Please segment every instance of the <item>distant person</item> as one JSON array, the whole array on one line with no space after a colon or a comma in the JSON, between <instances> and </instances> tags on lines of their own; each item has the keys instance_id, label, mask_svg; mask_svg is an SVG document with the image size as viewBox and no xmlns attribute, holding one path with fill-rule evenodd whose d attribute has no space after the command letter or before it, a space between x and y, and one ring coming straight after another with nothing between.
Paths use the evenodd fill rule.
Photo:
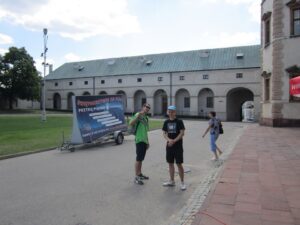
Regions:
<instances>
[{"instance_id":1,"label":"distant person","mask_svg":"<svg viewBox=\"0 0 300 225\"><path fill-rule=\"evenodd\" d=\"M208 115L210 119L209 121L209 125L206 130L202 136L204 138L207 133L210 132L210 146L212 153L213 151L214 157L213 156L212 160L218 160L220 154L221 156L222 152L216 144L216 142L219 136L219 129L220 123L221 121L217 118L216 117L216 112L212 111L208 113Z\"/></svg>"},{"instance_id":2,"label":"distant person","mask_svg":"<svg viewBox=\"0 0 300 225\"><path fill-rule=\"evenodd\" d=\"M164 185L162 186L169 187L175 186L175 182L174 178L175 172L174 162L176 162L181 182L181 190L186 190L186 186L184 182L184 170L182 165L183 163L183 139L185 128L184 124L182 120L176 118L176 107L171 105L172 106L168 106L168 110L167 113L170 119L165 120L162 130L163 130L163 135L167 142L166 145L166 160L169 165L169 170L170 180L162 184Z\"/></svg>"},{"instance_id":3,"label":"distant person","mask_svg":"<svg viewBox=\"0 0 300 225\"><path fill-rule=\"evenodd\" d=\"M137 184L142 185L144 184L143 180L147 180L150 178L149 177L142 174L142 163L145 157L147 149L149 148L148 134L149 126L147 113L149 112L150 108L150 104L146 103L142 107L141 111L136 113L131 119L129 125L135 127L135 134L136 152L135 173L135 177L134 182Z\"/></svg>"}]
</instances>

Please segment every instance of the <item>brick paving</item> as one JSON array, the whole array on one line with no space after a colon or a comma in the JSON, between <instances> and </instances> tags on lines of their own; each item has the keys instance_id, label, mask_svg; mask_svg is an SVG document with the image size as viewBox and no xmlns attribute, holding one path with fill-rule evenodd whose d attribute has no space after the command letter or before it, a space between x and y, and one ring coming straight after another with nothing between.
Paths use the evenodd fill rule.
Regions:
<instances>
[{"instance_id":1,"label":"brick paving","mask_svg":"<svg viewBox=\"0 0 300 225\"><path fill-rule=\"evenodd\" d=\"M222 172L213 187L201 208L194 218L193 225L296 225L300 225L300 128L279 128L265 127L255 124L248 127L244 132L233 151L224 164Z\"/></svg>"}]
</instances>

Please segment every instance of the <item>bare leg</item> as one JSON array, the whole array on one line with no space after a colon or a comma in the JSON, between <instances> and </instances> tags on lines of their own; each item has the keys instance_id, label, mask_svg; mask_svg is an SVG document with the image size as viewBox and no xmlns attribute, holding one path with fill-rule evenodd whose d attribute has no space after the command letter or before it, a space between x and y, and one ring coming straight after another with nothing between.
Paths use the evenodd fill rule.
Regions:
<instances>
[{"instance_id":1,"label":"bare leg","mask_svg":"<svg viewBox=\"0 0 300 225\"><path fill-rule=\"evenodd\" d=\"M217 145L216 144L216 149L219 155L221 155L223 153Z\"/></svg>"},{"instance_id":2,"label":"bare leg","mask_svg":"<svg viewBox=\"0 0 300 225\"><path fill-rule=\"evenodd\" d=\"M177 164L179 174L181 181L181 183L184 183L184 170L182 164Z\"/></svg>"},{"instance_id":3,"label":"bare leg","mask_svg":"<svg viewBox=\"0 0 300 225\"><path fill-rule=\"evenodd\" d=\"M211 150L214 154L214 158L211 160L218 160L218 156L217 151L218 147L216 145L216 138L214 134L211 134L210 136L210 140Z\"/></svg>"},{"instance_id":4,"label":"bare leg","mask_svg":"<svg viewBox=\"0 0 300 225\"><path fill-rule=\"evenodd\" d=\"M214 154L214 158L211 160L218 160L218 157L217 150L213 152Z\"/></svg>"},{"instance_id":5,"label":"bare leg","mask_svg":"<svg viewBox=\"0 0 300 225\"><path fill-rule=\"evenodd\" d=\"M141 174L142 162L143 161L136 161L135 164L135 172L136 176L140 175Z\"/></svg>"},{"instance_id":6,"label":"bare leg","mask_svg":"<svg viewBox=\"0 0 300 225\"><path fill-rule=\"evenodd\" d=\"M170 181L174 181L175 170L174 165L173 163L169 163L169 167Z\"/></svg>"}]
</instances>

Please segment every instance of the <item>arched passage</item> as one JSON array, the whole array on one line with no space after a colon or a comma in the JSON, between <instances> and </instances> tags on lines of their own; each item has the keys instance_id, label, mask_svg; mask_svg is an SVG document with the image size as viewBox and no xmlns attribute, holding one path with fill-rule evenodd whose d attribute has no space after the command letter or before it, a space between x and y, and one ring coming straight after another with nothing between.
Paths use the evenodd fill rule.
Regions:
<instances>
[{"instance_id":1,"label":"arched passage","mask_svg":"<svg viewBox=\"0 0 300 225\"><path fill-rule=\"evenodd\" d=\"M68 92L67 99L67 108L68 110L72 110L72 96L74 96L74 93L70 92L69 94Z\"/></svg>"},{"instance_id":2,"label":"arched passage","mask_svg":"<svg viewBox=\"0 0 300 225\"><path fill-rule=\"evenodd\" d=\"M122 97L124 111L126 112L127 106L127 96L125 92L121 90L119 90L119 92L118 90L116 94L123 96Z\"/></svg>"},{"instance_id":3,"label":"arched passage","mask_svg":"<svg viewBox=\"0 0 300 225\"><path fill-rule=\"evenodd\" d=\"M208 88L203 88L205 89L200 90L198 96L198 115L201 117L208 117L208 113L211 111L213 111L214 105L214 94L212 90Z\"/></svg>"},{"instance_id":4,"label":"arched passage","mask_svg":"<svg viewBox=\"0 0 300 225\"><path fill-rule=\"evenodd\" d=\"M176 105L177 111L176 109L177 115L189 115L190 113L190 96L189 92L185 89L179 89L176 93L175 97Z\"/></svg>"},{"instance_id":5,"label":"arched passage","mask_svg":"<svg viewBox=\"0 0 300 225\"><path fill-rule=\"evenodd\" d=\"M234 88L228 92L226 98L227 104L226 108L227 114L227 120L230 121L242 121L242 104L246 101L252 101L254 100L254 96L253 92L248 89L244 88Z\"/></svg>"},{"instance_id":6,"label":"arched passage","mask_svg":"<svg viewBox=\"0 0 300 225\"><path fill-rule=\"evenodd\" d=\"M92 95L87 91L82 94L85 96L87 96Z\"/></svg>"},{"instance_id":7,"label":"arched passage","mask_svg":"<svg viewBox=\"0 0 300 225\"><path fill-rule=\"evenodd\" d=\"M140 90L139 90L135 92L134 97L134 110L135 112L139 111L144 103L146 103L146 95L144 91Z\"/></svg>"},{"instance_id":8,"label":"arched passage","mask_svg":"<svg viewBox=\"0 0 300 225\"><path fill-rule=\"evenodd\" d=\"M100 90L99 95L107 95L107 92L105 91L101 91Z\"/></svg>"},{"instance_id":9,"label":"arched passage","mask_svg":"<svg viewBox=\"0 0 300 225\"><path fill-rule=\"evenodd\" d=\"M167 95L165 91L161 89L158 89L154 94L154 115L165 115L167 110L168 100Z\"/></svg>"},{"instance_id":10,"label":"arched passage","mask_svg":"<svg viewBox=\"0 0 300 225\"><path fill-rule=\"evenodd\" d=\"M61 109L61 97L59 93L55 93L53 97L53 109Z\"/></svg>"}]
</instances>

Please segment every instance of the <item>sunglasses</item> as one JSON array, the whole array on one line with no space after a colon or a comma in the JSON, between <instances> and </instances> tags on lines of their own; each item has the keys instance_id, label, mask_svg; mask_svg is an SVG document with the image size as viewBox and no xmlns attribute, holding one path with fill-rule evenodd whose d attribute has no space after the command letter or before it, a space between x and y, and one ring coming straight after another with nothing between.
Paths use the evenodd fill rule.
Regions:
<instances>
[{"instance_id":1,"label":"sunglasses","mask_svg":"<svg viewBox=\"0 0 300 225\"><path fill-rule=\"evenodd\" d=\"M145 106L146 108L151 109L151 107L149 106Z\"/></svg>"}]
</instances>

